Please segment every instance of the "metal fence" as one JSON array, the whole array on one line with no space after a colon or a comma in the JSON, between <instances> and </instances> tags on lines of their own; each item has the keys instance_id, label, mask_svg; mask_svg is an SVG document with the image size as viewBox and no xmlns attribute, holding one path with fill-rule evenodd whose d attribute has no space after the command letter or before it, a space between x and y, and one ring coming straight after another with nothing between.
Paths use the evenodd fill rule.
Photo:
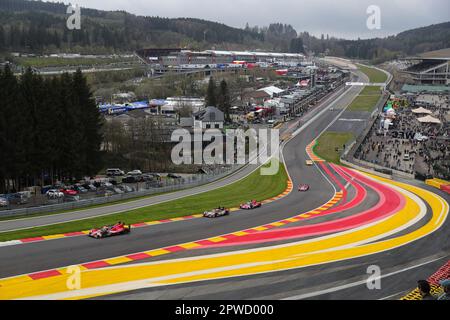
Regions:
<instances>
[{"instance_id":1,"label":"metal fence","mask_svg":"<svg viewBox=\"0 0 450 320\"><path fill-rule=\"evenodd\" d=\"M21 215L25 215L57 212L78 209L94 205L99 205L124 200L142 197L162 193L177 191L202 185L221 179L235 172L244 166L242 165L234 165L224 168L217 168L209 174L197 174L189 177L178 179L172 179L164 181L163 185L159 187L152 187L149 185L146 187L134 192L119 194L115 194L110 196L98 197L71 202L44 205L40 206L7 210L0 211L0 217L7 217Z\"/></svg>"}]
</instances>

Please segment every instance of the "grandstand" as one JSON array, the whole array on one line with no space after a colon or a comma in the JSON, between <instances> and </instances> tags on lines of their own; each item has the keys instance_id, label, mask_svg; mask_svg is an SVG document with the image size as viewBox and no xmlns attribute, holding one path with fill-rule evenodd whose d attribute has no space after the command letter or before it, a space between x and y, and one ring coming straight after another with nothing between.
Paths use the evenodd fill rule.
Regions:
<instances>
[{"instance_id":1,"label":"grandstand","mask_svg":"<svg viewBox=\"0 0 450 320\"><path fill-rule=\"evenodd\" d=\"M416 85L450 85L450 48L445 49L424 53L418 56L411 57L404 59L414 63L413 65L402 72L411 76Z\"/></svg>"}]
</instances>

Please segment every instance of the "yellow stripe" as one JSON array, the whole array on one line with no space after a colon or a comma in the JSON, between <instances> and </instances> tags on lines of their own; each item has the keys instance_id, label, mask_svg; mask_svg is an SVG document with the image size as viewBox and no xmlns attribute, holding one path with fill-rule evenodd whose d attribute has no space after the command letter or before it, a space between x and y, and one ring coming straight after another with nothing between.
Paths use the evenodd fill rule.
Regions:
<instances>
[{"instance_id":1,"label":"yellow stripe","mask_svg":"<svg viewBox=\"0 0 450 320\"><path fill-rule=\"evenodd\" d=\"M275 223L271 223L270 225L278 227L281 226L285 225L285 223L279 222L273 222Z\"/></svg>"},{"instance_id":2,"label":"yellow stripe","mask_svg":"<svg viewBox=\"0 0 450 320\"><path fill-rule=\"evenodd\" d=\"M189 243L186 243L179 246L182 247L186 249L190 249L198 247L202 246L201 245L193 242Z\"/></svg>"},{"instance_id":3,"label":"yellow stripe","mask_svg":"<svg viewBox=\"0 0 450 320\"><path fill-rule=\"evenodd\" d=\"M216 237L212 238L206 239L212 242L216 242L215 243L227 240L226 238L222 237Z\"/></svg>"},{"instance_id":4,"label":"yellow stripe","mask_svg":"<svg viewBox=\"0 0 450 320\"><path fill-rule=\"evenodd\" d=\"M162 249L155 249L157 250L153 250L144 252L146 254L153 256L157 256L166 254L170 253L170 251Z\"/></svg>"},{"instance_id":5,"label":"yellow stripe","mask_svg":"<svg viewBox=\"0 0 450 320\"><path fill-rule=\"evenodd\" d=\"M66 236L62 234L57 234L55 235L44 236L42 237L47 240L56 239L63 238Z\"/></svg>"},{"instance_id":6,"label":"yellow stripe","mask_svg":"<svg viewBox=\"0 0 450 320\"><path fill-rule=\"evenodd\" d=\"M116 257L118 258L114 258L103 260L106 262L112 265L114 265L128 262L133 261L133 260L126 257Z\"/></svg>"},{"instance_id":7,"label":"yellow stripe","mask_svg":"<svg viewBox=\"0 0 450 320\"><path fill-rule=\"evenodd\" d=\"M239 236L244 236L248 234L247 232L239 231L237 232L232 233L232 235Z\"/></svg>"}]
</instances>

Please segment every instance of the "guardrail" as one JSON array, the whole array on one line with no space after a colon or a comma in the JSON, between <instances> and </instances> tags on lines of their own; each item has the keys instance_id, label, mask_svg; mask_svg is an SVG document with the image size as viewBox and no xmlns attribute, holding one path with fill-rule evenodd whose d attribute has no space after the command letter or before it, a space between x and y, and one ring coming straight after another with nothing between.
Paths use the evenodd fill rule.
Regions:
<instances>
[{"instance_id":1,"label":"guardrail","mask_svg":"<svg viewBox=\"0 0 450 320\"><path fill-rule=\"evenodd\" d=\"M0 217L9 217L19 215L27 215L43 213L48 213L79 209L94 205L98 205L147 196L162 193L172 192L195 187L213 182L221 179L237 171L243 167L243 165L233 165L229 170L213 175L198 175L190 179L189 182L181 182L177 183L175 179L173 184L157 188L146 189L133 192L95 198L63 203L44 205L41 206L0 211Z\"/></svg>"}]
</instances>

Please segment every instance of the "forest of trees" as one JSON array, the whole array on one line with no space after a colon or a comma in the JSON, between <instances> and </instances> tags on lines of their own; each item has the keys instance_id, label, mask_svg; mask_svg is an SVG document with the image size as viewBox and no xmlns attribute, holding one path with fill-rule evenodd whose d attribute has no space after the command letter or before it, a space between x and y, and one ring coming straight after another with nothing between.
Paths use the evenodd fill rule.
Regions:
<instances>
[{"instance_id":1,"label":"forest of trees","mask_svg":"<svg viewBox=\"0 0 450 320\"><path fill-rule=\"evenodd\" d=\"M0 50L12 50L36 52L67 50L68 51L86 49L96 52L127 52L148 46L154 47L177 46L184 45L201 46L203 42L210 43L232 43L241 45L250 42L263 40L260 34L234 28L218 23L199 19L183 18L171 19L167 18L138 16L121 11L112 12L82 8L81 21L82 26L81 30L67 30L66 25L67 16L66 12L67 6L62 3L50 3L38 1L14 0L1 0L0 5L0 18L2 22L0 30Z\"/></svg>"},{"instance_id":2,"label":"forest of trees","mask_svg":"<svg viewBox=\"0 0 450 320\"><path fill-rule=\"evenodd\" d=\"M65 179L80 178L87 175L95 175L102 167L101 147L102 139L102 119L85 79L80 70L72 75L66 74L56 77L44 78L34 73L29 69L19 77L15 77L7 65L4 70L0 70L0 127L0 148L2 156L0 158L0 192L19 190L24 187Z\"/></svg>"}]
</instances>

